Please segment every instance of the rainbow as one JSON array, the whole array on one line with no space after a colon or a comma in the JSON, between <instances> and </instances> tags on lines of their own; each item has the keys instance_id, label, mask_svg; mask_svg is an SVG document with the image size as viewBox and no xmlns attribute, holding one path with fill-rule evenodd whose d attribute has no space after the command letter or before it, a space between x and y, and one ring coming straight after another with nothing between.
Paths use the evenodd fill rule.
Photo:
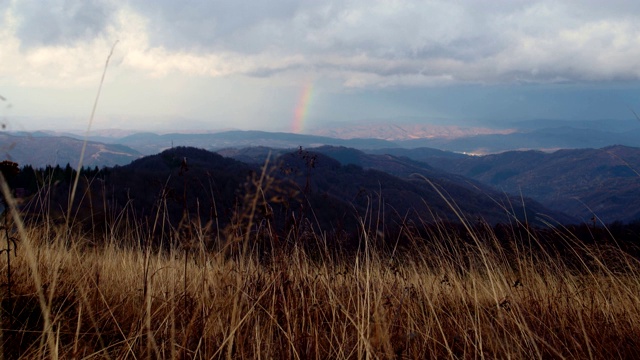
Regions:
<instances>
[{"instance_id":1,"label":"rainbow","mask_svg":"<svg viewBox=\"0 0 640 360\"><path fill-rule=\"evenodd\" d=\"M312 96L313 92L313 83L309 82L302 87L297 103L294 110L294 115L292 127L292 133L298 133L302 132L305 124L304 123L308 114L309 109Z\"/></svg>"}]
</instances>

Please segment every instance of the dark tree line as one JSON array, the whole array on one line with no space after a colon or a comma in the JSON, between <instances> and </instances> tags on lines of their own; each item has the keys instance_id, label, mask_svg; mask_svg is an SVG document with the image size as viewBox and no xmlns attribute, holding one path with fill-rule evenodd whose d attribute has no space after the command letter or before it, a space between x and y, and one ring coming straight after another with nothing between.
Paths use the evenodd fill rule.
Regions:
<instances>
[{"instance_id":1,"label":"dark tree line","mask_svg":"<svg viewBox=\"0 0 640 360\"><path fill-rule=\"evenodd\" d=\"M325 234L326 241L358 244L363 230L360 221L364 219L373 238L382 233L383 238L409 244L416 238L429 242L437 241L442 229L454 232L459 240L469 239L467 228L459 224L440 195L421 179L403 179L384 173L352 165L344 166L332 158L298 149L273 161L268 176L271 182L267 191L255 182L261 177L262 169L257 165L250 165L200 149L179 147L137 160L126 166L99 169L86 167L82 169L73 213L79 215L73 219L95 228L112 226L126 212L138 224L153 224L158 214L168 229L183 229L187 223L210 227L211 233L229 230L229 226L248 223L245 206L258 196L258 207L250 220L256 233L267 231L273 236L284 238L291 235L302 238L309 234ZM61 219L67 214L70 189L78 173L69 165L35 169L27 164L16 172L17 164L4 163L10 188L27 198L41 191L46 191L51 217ZM528 238L527 229L519 228L516 236L512 219L487 199L479 197L466 189L437 184L444 193L455 198L466 218L476 232L495 236L506 244L515 238ZM567 227L576 238L591 244L614 244L615 240L625 241L633 250L640 236L640 223L625 224L614 223L605 231L603 226L589 224ZM554 230L545 231L531 223L531 230L545 242L553 244L557 235ZM501 217L505 219L506 227L496 220ZM30 209L37 219L38 209ZM533 219L537 216L532 212L526 218ZM411 232L412 237L402 238Z\"/></svg>"},{"instance_id":2,"label":"dark tree line","mask_svg":"<svg viewBox=\"0 0 640 360\"><path fill-rule=\"evenodd\" d=\"M77 175L77 171L70 166L69 162L64 168L59 165L53 166L47 166L43 168L35 168L30 165L25 165L21 167L14 163L18 171L12 176L5 177L11 189L22 189L28 193L32 194L48 184L62 183L71 184ZM100 169L97 167L83 167L81 170L81 176L88 178L103 178L111 170L107 168Z\"/></svg>"}]
</instances>

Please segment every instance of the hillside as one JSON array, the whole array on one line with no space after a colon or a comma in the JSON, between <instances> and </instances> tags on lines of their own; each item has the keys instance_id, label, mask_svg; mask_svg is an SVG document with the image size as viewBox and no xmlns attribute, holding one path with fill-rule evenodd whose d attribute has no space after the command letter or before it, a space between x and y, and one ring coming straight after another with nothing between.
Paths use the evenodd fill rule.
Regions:
<instances>
[{"instance_id":1,"label":"hillside","mask_svg":"<svg viewBox=\"0 0 640 360\"><path fill-rule=\"evenodd\" d=\"M385 153L385 149L371 151L367 153L358 149L341 146L319 146L309 150L315 153L320 153L338 161L343 165L355 165L359 167L381 171L402 178L407 178L417 174L423 175L432 178L457 182L461 185L477 189L477 188L491 189L481 183L459 175L447 173L441 170L432 167L426 163L414 160L406 156L398 156ZM268 158L272 160L292 151L292 150L277 149L260 146L241 148L228 148L217 150L216 153L247 163L259 165L263 164ZM437 153L451 154L464 159L465 155L433 150ZM404 149L397 149L401 152L412 150ZM379 152L379 154L372 154L372 152Z\"/></svg>"},{"instance_id":2,"label":"hillside","mask_svg":"<svg viewBox=\"0 0 640 360\"><path fill-rule=\"evenodd\" d=\"M35 167L44 167L48 165L57 165L64 166L68 164L76 168L84 141L78 139L64 136L51 136L40 133L16 135L5 133L0 133L0 156L5 159L9 159L23 165L31 165ZM108 144L92 141L88 141L82 166L99 167L127 164L141 156L139 152L126 146L115 144Z\"/></svg>"},{"instance_id":3,"label":"hillside","mask_svg":"<svg viewBox=\"0 0 640 360\"><path fill-rule=\"evenodd\" d=\"M269 224L269 231L283 236L292 231L298 232L307 229L324 233L331 239L357 239L357 234L361 229L361 220L376 224L391 236L398 236L404 228L426 223L453 222L467 221L474 224L485 221L491 224L514 222L514 218L537 225L542 218L567 223L572 219L550 210L533 201L515 201L500 194L458 184L443 177L423 175L400 178L379 170L365 168L355 165L345 165L321 153L301 150L286 153L270 161L267 172L263 175L260 165L248 164L197 148L178 147L136 160L130 164L102 170L99 181L82 181L80 191L84 196L76 198L77 219L92 219L92 228L106 226L127 213L146 224L157 224L158 236L171 238L169 229L191 228L191 224L200 224L215 232L230 231L229 224ZM66 211L68 186L62 182L58 184L51 200L54 211ZM91 192L85 192L86 183L91 186ZM94 206L108 200L107 206Z\"/></svg>"},{"instance_id":4,"label":"hillside","mask_svg":"<svg viewBox=\"0 0 640 360\"><path fill-rule=\"evenodd\" d=\"M411 213L411 209L418 209L421 214L433 212L444 219L458 220L441 196L424 179L426 178L459 207L465 215L472 219L478 217L483 218L492 223L510 221L506 215L504 207L511 208L513 203L516 213L523 215L520 205L523 199L510 198L488 186L474 180L455 174L451 174L414 160L387 155L371 155L352 148L324 146L309 150L317 157L321 156L322 162L334 165L313 170L313 174L310 178L311 184L315 184L319 190L334 194L340 194L339 198L352 199L364 190L370 194L382 193L386 200L399 213ZM253 147L241 149L227 149L219 151L224 155L258 165L264 163L268 155L273 161L290 161L292 153L280 155L280 151L263 147ZM535 219L537 212L544 213L561 222L571 222L576 220L565 215L544 208L533 201L526 199L529 220ZM280 156L274 160L273 156ZM431 216L425 220L431 220Z\"/></svg>"},{"instance_id":5,"label":"hillside","mask_svg":"<svg viewBox=\"0 0 640 360\"><path fill-rule=\"evenodd\" d=\"M640 217L640 149L626 146L612 146L599 149L585 149L561 150L551 153L536 151L515 151L483 156L470 156L459 158L447 158L439 156L418 156L416 160L424 161L437 168L471 178L512 194L521 194L535 199L550 208L578 217L584 221L589 221L595 214L602 222L623 221L633 221Z\"/></svg>"}]
</instances>

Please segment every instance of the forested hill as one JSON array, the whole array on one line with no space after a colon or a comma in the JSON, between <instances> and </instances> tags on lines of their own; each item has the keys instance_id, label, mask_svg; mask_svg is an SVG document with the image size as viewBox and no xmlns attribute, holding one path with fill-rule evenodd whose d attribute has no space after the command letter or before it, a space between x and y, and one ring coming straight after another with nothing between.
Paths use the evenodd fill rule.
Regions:
<instances>
[{"instance_id":1,"label":"forested hill","mask_svg":"<svg viewBox=\"0 0 640 360\"><path fill-rule=\"evenodd\" d=\"M269 231L285 234L289 231L303 231L304 227L330 234L357 234L364 222L374 229L397 232L403 227L411 224L466 221L471 223L486 222L492 224L519 221L533 223L541 219L570 223L570 218L551 211L532 201L515 201L506 197L475 190L435 178L417 177L402 179L384 172L353 165L342 165L336 160L322 154L301 149L286 153L271 161L264 172L260 166L243 163L208 151L194 148L179 147L139 159L126 166L103 169L82 179L75 205L75 220L90 221L95 225L126 216L149 223L158 222L176 230L186 223L200 222L217 231L227 229L229 224L251 224L253 230L258 231L268 224ZM52 185L51 208L62 213L66 207L69 190L68 177L59 179Z\"/></svg>"},{"instance_id":2,"label":"forested hill","mask_svg":"<svg viewBox=\"0 0 640 360\"><path fill-rule=\"evenodd\" d=\"M640 219L640 148L624 146L612 146L599 149L580 149L560 150L550 153L535 151L515 151L483 156L465 156L454 158L447 158L440 156L421 156L416 158L444 171L468 177L507 192L531 197L548 207L570 214L583 220L591 219L594 215L605 224L615 221L629 222Z\"/></svg>"}]
</instances>

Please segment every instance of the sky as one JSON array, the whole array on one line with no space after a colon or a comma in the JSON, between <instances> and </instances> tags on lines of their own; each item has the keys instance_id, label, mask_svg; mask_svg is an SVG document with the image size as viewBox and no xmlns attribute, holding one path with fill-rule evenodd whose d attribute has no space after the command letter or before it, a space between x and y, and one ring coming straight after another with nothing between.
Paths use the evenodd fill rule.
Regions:
<instances>
[{"instance_id":1,"label":"sky","mask_svg":"<svg viewBox=\"0 0 640 360\"><path fill-rule=\"evenodd\" d=\"M315 128L371 121L387 123L425 123L467 126L498 126L513 121L543 119L572 120L629 119L640 110L640 2L633 0L530 1L514 0L387 1L367 0L271 0L187 1L35 0L0 0L0 117L13 130L111 128L156 131L246 129L308 133ZM93 124L88 122L108 58L109 61Z\"/></svg>"}]
</instances>

